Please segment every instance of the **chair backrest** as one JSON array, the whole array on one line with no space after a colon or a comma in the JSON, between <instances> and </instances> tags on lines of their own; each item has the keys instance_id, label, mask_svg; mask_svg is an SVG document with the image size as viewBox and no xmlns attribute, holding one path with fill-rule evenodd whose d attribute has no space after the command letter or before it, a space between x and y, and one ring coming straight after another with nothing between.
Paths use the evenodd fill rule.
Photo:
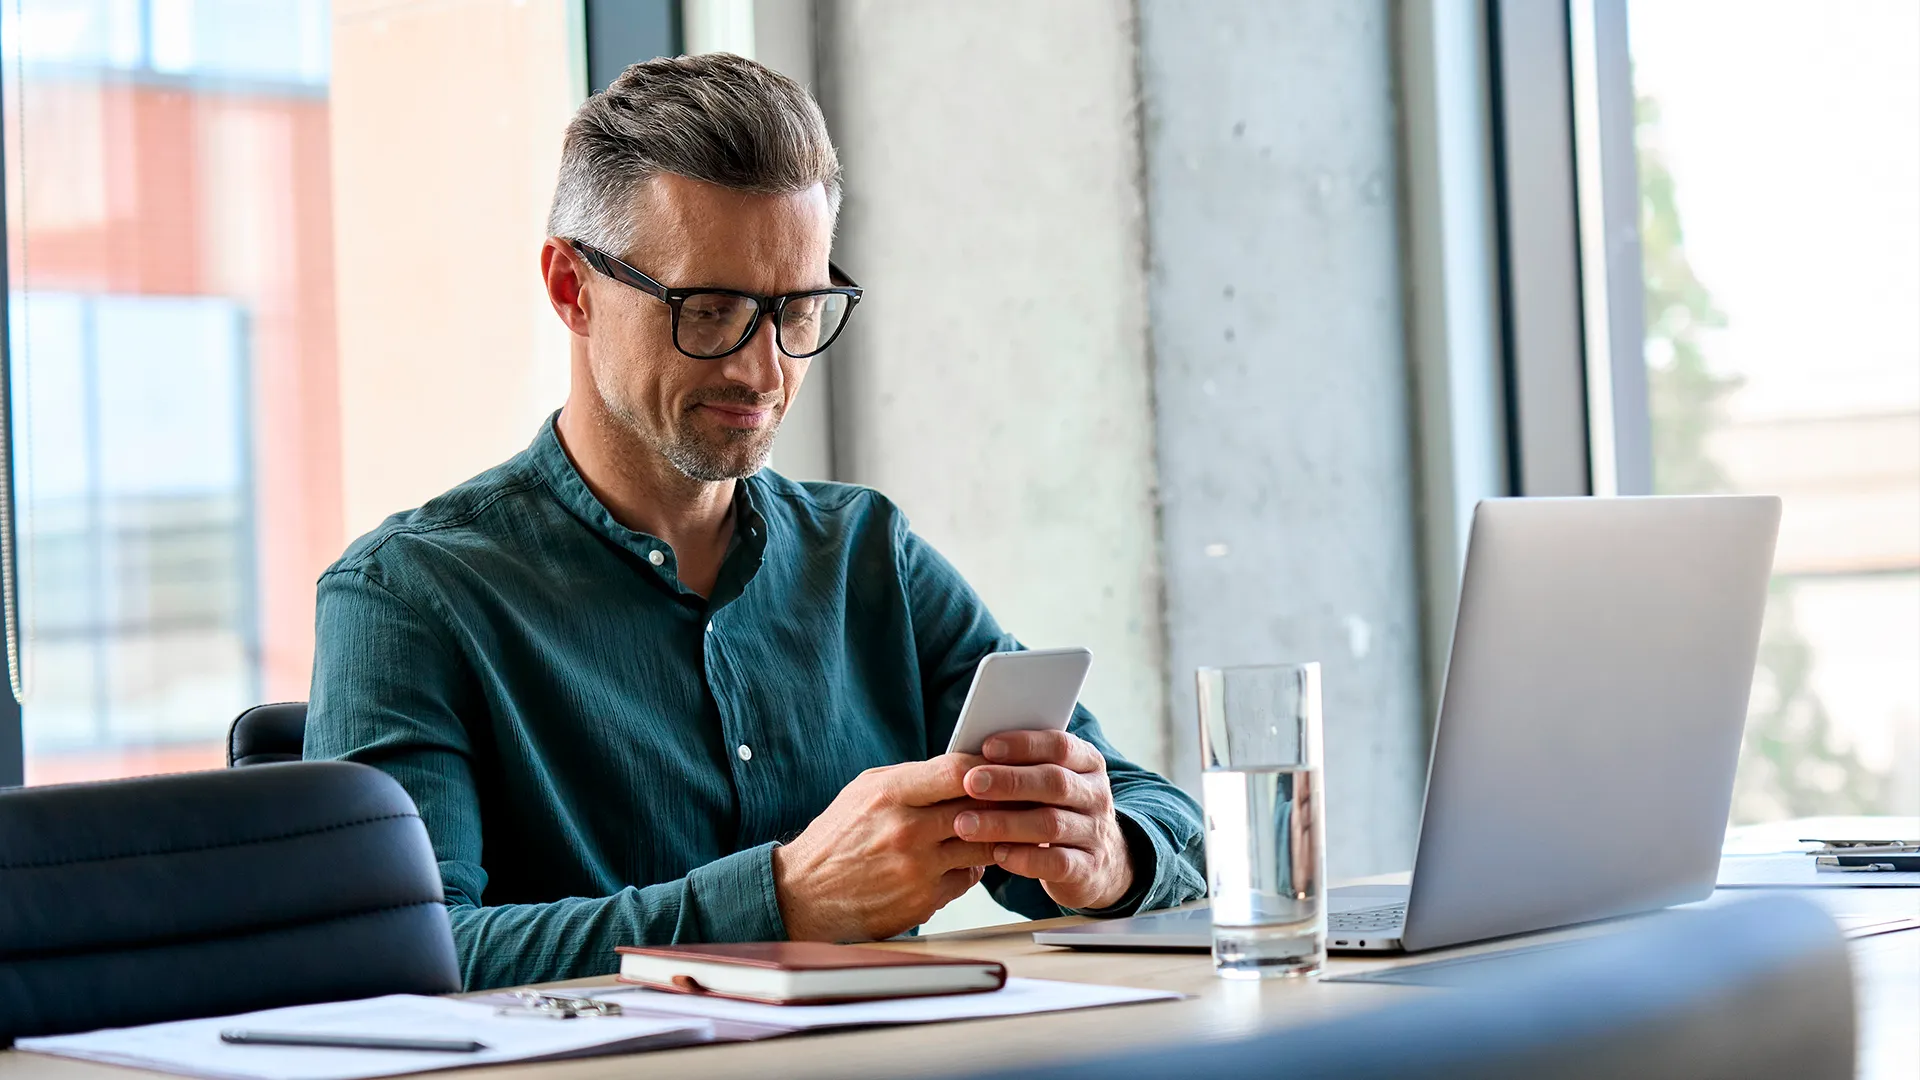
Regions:
<instances>
[{"instance_id":1,"label":"chair backrest","mask_svg":"<svg viewBox=\"0 0 1920 1080\"><path fill-rule=\"evenodd\" d=\"M396 782L379 770L344 762L307 762L126 780L0 791L0 1044L19 1036L52 1034L398 992L445 993L461 986L435 855L413 803Z\"/></svg>"},{"instance_id":2,"label":"chair backrest","mask_svg":"<svg viewBox=\"0 0 1920 1080\"><path fill-rule=\"evenodd\" d=\"M1849 1078L1854 1072L1854 998L1845 943L1829 916L1803 899L1774 896L1697 911L1676 912L1536 957L1555 960L1493 985L1453 990L1409 990L1406 1003L1229 1043L1183 1046L1088 1061L993 1072L995 1080L1124 1080L1177 1076L1187 1080L1424 1078L1672 1078Z\"/></svg>"},{"instance_id":3,"label":"chair backrest","mask_svg":"<svg viewBox=\"0 0 1920 1080\"><path fill-rule=\"evenodd\" d=\"M231 767L290 762L302 760L307 702L284 702L254 706L244 711L233 721L228 736L227 764Z\"/></svg>"}]
</instances>

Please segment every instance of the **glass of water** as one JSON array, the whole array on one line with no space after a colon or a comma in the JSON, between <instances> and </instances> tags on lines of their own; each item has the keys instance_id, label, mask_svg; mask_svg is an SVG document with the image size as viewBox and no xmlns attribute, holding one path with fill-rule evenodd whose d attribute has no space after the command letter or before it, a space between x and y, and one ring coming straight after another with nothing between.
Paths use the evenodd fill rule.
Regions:
<instances>
[{"instance_id":1,"label":"glass of water","mask_svg":"<svg viewBox=\"0 0 1920 1080\"><path fill-rule=\"evenodd\" d=\"M1216 975L1227 978L1256 979L1316 974L1325 963L1326 897L1322 800L1322 731L1320 665L1304 663L1197 670L1203 791Z\"/></svg>"}]
</instances>

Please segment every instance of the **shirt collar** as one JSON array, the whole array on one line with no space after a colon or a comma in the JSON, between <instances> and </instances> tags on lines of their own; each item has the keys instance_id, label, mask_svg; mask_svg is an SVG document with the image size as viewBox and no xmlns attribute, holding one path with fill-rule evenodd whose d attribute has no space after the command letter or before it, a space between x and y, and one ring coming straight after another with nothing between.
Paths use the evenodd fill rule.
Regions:
<instances>
[{"instance_id":1,"label":"shirt collar","mask_svg":"<svg viewBox=\"0 0 1920 1080\"><path fill-rule=\"evenodd\" d=\"M556 430L558 410L546 419L527 451L528 461L558 501L580 521L618 546L636 555L643 567L674 592L695 597L677 578L677 561L671 547L656 536L624 527L591 491L561 443ZM763 483L757 473L736 482L735 531L707 604L715 610L738 597L752 580L763 561L768 538L767 521L759 508L766 502L760 489Z\"/></svg>"}]
</instances>

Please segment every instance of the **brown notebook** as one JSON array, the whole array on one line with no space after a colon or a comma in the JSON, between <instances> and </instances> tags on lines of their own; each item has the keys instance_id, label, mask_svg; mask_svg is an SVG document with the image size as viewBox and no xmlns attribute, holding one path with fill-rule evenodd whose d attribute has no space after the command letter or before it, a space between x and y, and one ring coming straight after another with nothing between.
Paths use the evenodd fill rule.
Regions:
<instances>
[{"instance_id":1,"label":"brown notebook","mask_svg":"<svg viewBox=\"0 0 1920 1080\"><path fill-rule=\"evenodd\" d=\"M1007 973L1001 963L814 942L771 942L622 948L620 981L673 992L708 995L771 1004L821 1004L993 991L1003 987Z\"/></svg>"}]
</instances>

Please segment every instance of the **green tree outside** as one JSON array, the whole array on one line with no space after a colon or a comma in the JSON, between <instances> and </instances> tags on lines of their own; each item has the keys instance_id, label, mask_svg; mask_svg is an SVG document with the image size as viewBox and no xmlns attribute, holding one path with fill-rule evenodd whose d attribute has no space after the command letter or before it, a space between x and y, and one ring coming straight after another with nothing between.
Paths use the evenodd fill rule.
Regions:
<instances>
[{"instance_id":1,"label":"green tree outside","mask_svg":"<svg viewBox=\"0 0 1920 1080\"><path fill-rule=\"evenodd\" d=\"M1726 399L1742 385L1740 377L1714 372L1706 362L1703 335L1727 325L1727 318L1694 273L1686 254L1674 179L1662 152L1658 103L1643 94L1636 101L1636 146L1638 158L1646 315L1646 337L1655 491L1662 494L1704 494L1732 492L1733 484L1709 451L1709 438L1725 421ZM1870 769L1837 738L1830 716L1810 685L1813 651L1794 623L1794 583L1777 577L1771 582L1752 699L1739 764L1731 816L1734 824L1816 815L1886 813L1891 795L1891 777Z\"/></svg>"}]
</instances>

